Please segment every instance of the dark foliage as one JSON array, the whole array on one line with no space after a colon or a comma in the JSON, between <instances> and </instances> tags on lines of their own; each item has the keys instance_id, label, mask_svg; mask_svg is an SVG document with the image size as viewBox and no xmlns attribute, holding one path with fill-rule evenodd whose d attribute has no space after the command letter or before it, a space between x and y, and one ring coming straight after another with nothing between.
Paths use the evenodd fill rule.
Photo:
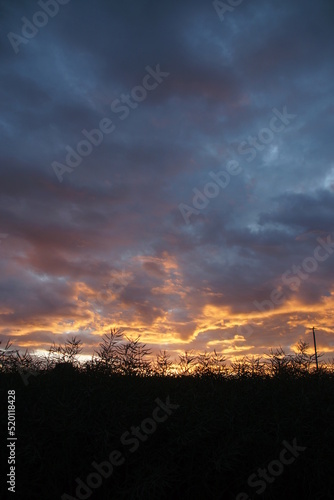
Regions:
<instances>
[{"instance_id":1,"label":"dark foliage","mask_svg":"<svg viewBox=\"0 0 334 500\"><path fill-rule=\"evenodd\" d=\"M104 480L89 498L106 500L115 499L236 499L240 492L247 492L250 498L319 500L334 498L334 480L332 472L334 437L334 374L324 366L316 373L303 345L296 356L286 357L281 349L268 355L266 364L255 358L245 358L227 370L223 358L215 353L202 355L195 365L191 352L182 358L183 374L191 371L193 375L166 376L170 367L168 354L160 353L156 370L145 363L144 347L121 336L116 330L103 339L94 359L84 365L75 364L76 354L69 358L68 350L60 363L39 365L37 361L26 357L26 370L34 370L27 384L23 383L14 352L2 361L0 376L1 388L1 428L6 429L6 391L13 388L16 392L17 478L16 499L43 500L60 499L65 492L75 498L76 478L86 479L94 470L91 463L106 461L111 451L119 449L125 457L124 464L115 468L110 478ZM261 496L247 484L249 476L279 457L284 439L291 444L294 439L307 449L270 484ZM120 441L122 435L151 416L158 397L164 402L168 396L179 407L132 453ZM127 358L131 369L125 369ZM0 498L9 498L5 491Z\"/></svg>"}]
</instances>

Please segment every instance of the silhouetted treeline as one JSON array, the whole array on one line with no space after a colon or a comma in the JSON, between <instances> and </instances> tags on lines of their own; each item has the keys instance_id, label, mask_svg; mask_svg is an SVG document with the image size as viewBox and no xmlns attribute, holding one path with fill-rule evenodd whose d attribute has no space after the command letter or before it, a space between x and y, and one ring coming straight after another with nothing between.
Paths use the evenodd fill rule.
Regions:
<instances>
[{"instance_id":1,"label":"silhouetted treeline","mask_svg":"<svg viewBox=\"0 0 334 500\"><path fill-rule=\"evenodd\" d=\"M7 429L7 393L14 390L16 411L16 500L45 500L153 500L158 499L206 500L291 499L318 500L334 498L334 477L332 472L334 441L334 374L331 365L321 364L318 373L314 367L314 357L307 353L307 345L300 342L297 354L287 356L282 349L269 352L265 359L244 358L228 367L224 356L214 352L196 356L188 351L180 356L176 370L166 352L161 352L153 362L148 359L151 352L138 339L130 340L123 337L119 330L103 337L91 360L81 364L77 361L83 345L75 338L62 345L53 345L45 358L11 352L10 344L1 354L0 391L1 400L0 427ZM10 498L6 485L6 466L1 484L0 498ZM0 452L6 464L7 449L4 444Z\"/></svg>"},{"instance_id":2,"label":"silhouetted treeline","mask_svg":"<svg viewBox=\"0 0 334 500\"><path fill-rule=\"evenodd\" d=\"M25 373L52 370L58 365L62 365L63 369L70 366L77 370L115 375L150 376L180 376L189 375L199 377L254 377L285 376L289 375L300 376L316 372L315 355L308 353L310 347L307 343L300 340L297 347L297 352L293 354L286 354L282 348L272 349L263 357L245 356L231 363L227 363L226 357L215 351L196 355L191 351L185 351L175 363L167 351L160 351L153 362L150 358L151 352L146 345L140 342L140 338L132 339L123 336L123 331L114 329L109 334L103 335L98 348L89 361L79 363L78 357L82 350L82 341L75 337L66 341L64 345L51 345L47 356L38 356L30 354L27 350L23 355L12 349L9 342L0 353L0 371L7 373L17 371ZM332 373L334 369L334 362L320 362L319 371L323 373Z\"/></svg>"}]
</instances>

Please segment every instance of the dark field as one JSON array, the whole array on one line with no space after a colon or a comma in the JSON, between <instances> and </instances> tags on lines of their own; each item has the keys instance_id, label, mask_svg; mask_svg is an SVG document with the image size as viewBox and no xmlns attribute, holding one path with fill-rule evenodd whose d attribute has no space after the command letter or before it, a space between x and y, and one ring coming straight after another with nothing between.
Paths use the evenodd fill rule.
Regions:
<instances>
[{"instance_id":1,"label":"dark field","mask_svg":"<svg viewBox=\"0 0 334 500\"><path fill-rule=\"evenodd\" d=\"M47 370L29 378L26 386L19 373L1 373L1 426L6 436L7 418L7 390L15 389L16 419L16 494L8 492L2 475L3 498L47 500L76 498L121 499L234 499L243 500L248 498L321 500L334 498L333 450L334 442L334 375L325 372L268 376L248 375L232 377L210 375L173 377L109 375L96 370ZM99 463L113 460L115 465L105 465L98 471ZM281 452L286 447L283 441L298 451ZM77 478L82 480L81 487L76 493ZM2 454L5 460L5 439L3 439ZM168 402L172 405L169 410L163 406ZM265 479L259 469L265 469Z\"/></svg>"}]
</instances>

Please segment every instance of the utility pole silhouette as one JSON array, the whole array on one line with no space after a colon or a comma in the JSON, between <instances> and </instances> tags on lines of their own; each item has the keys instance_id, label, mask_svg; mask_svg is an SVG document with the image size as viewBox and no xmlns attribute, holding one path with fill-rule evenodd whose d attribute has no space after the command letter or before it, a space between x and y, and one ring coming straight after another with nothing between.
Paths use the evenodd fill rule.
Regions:
<instances>
[{"instance_id":1,"label":"utility pole silhouette","mask_svg":"<svg viewBox=\"0 0 334 500\"><path fill-rule=\"evenodd\" d=\"M313 334L314 347L315 353L316 369L318 372L318 360L316 344L315 329L315 327L313 327L309 330L312 330Z\"/></svg>"}]
</instances>

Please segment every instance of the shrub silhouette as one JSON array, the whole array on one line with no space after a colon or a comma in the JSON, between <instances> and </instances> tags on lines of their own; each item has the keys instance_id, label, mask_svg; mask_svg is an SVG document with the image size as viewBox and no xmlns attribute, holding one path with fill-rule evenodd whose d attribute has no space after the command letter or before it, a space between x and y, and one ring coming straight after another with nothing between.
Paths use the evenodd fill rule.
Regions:
<instances>
[{"instance_id":1,"label":"shrub silhouette","mask_svg":"<svg viewBox=\"0 0 334 500\"><path fill-rule=\"evenodd\" d=\"M172 364L173 364L169 354L164 350L160 350L158 354L156 356L156 362L153 369L153 372L159 376L166 376L171 374L171 368Z\"/></svg>"},{"instance_id":2,"label":"shrub silhouette","mask_svg":"<svg viewBox=\"0 0 334 500\"><path fill-rule=\"evenodd\" d=\"M99 350L94 351L94 355L92 361L91 367L105 373L114 373L112 374L120 373L121 361L120 343L123 338L123 330L119 329L111 329L110 334L104 334L101 341L99 344Z\"/></svg>"},{"instance_id":3,"label":"shrub silhouette","mask_svg":"<svg viewBox=\"0 0 334 500\"><path fill-rule=\"evenodd\" d=\"M219 354L218 354L215 349L213 353L209 353L199 354L196 358L196 364L194 368L194 375L201 377L218 377L223 376L226 372L226 367L225 363L226 359L225 357Z\"/></svg>"},{"instance_id":4,"label":"shrub silhouette","mask_svg":"<svg viewBox=\"0 0 334 500\"><path fill-rule=\"evenodd\" d=\"M85 481L96 469L91 465L105 463L112 450L117 449L125 456L123 467L116 467L109 479L103 479L95 497L104 500L112 498L174 498L177 491L178 498L217 498L235 499L240 491L249 490L247 480L251 473L264 466L281 453L283 439L292 442L296 436L298 444L307 448L291 468L287 467L276 482L267 485L266 498L277 500L284 498L330 498L333 490L331 457L334 434L332 423L334 416L333 365L329 363L316 373L308 345L300 341L295 353L287 355L281 347L262 358L246 356L228 365L223 355L214 351L196 355L190 350L179 356L179 363L173 365L167 351L160 351L154 362L149 362L149 350L138 340L125 337L122 330L113 329L103 337L91 360L81 365L78 360L82 345L75 337L60 346L53 345L45 358L15 352L7 342L7 354L1 351L1 385L5 389L15 389L17 397L18 437L17 459L20 469L20 488L29 500L42 499L76 498L77 477ZM170 402L180 407L153 431L150 422L156 399L166 402L170 396ZM132 453L120 438L138 430L142 424L146 430L138 451ZM29 378L28 385L21 383L20 369L28 370L39 367L40 376Z\"/></svg>"},{"instance_id":5,"label":"shrub silhouette","mask_svg":"<svg viewBox=\"0 0 334 500\"><path fill-rule=\"evenodd\" d=\"M103 335L102 340L99 344L99 349L94 352L94 357L91 364L87 365L92 369L111 374L132 375L141 376L150 374L152 369L151 364L146 358L152 351L146 347L146 344L142 344L139 337L132 339L123 336L123 330L119 329L112 329L109 334Z\"/></svg>"},{"instance_id":6,"label":"shrub silhouette","mask_svg":"<svg viewBox=\"0 0 334 500\"><path fill-rule=\"evenodd\" d=\"M77 358L82 350L82 346L81 348L82 341L75 336L70 340L66 340L64 346L54 344L49 348L49 352L47 362L48 367L54 368L57 364L61 363L65 363L77 366L79 362Z\"/></svg>"},{"instance_id":7,"label":"shrub silhouette","mask_svg":"<svg viewBox=\"0 0 334 500\"><path fill-rule=\"evenodd\" d=\"M215 350L211 352L206 352L195 355L193 351L186 351L178 356L179 360L177 364L172 361L169 353L165 350L158 353L154 362L150 360L151 350L137 338L131 339L124 335L124 330L113 328L109 333L102 336L98 349L94 351L92 358L84 363L80 363L78 357L82 350L82 341L75 336L65 341L64 345L54 343L50 346L47 356L42 357L31 354L26 350L24 354L20 354L18 350L11 349L12 343L8 341L4 349L0 349L0 372L6 373L23 372L37 372L53 370L59 364L63 365L62 371L70 371L69 365L83 371L110 375L145 376L186 376L224 378L284 377L291 376L297 377L306 376L314 372L315 355L308 353L310 345L302 340L298 340L296 352L288 355L281 347L269 351L264 357L245 356L227 365L225 356ZM319 362L319 373L332 373L334 369L334 360L330 363ZM319 361L324 354L319 353L318 357Z\"/></svg>"},{"instance_id":8,"label":"shrub silhouette","mask_svg":"<svg viewBox=\"0 0 334 500\"><path fill-rule=\"evenodd\" d=\"M250 357L246 356L237 361L231 363L232 374L238 378L244 378L265 377L268 373L268 371L265 363L263 362L261 357L256 357L252 356Z\"/></svg>"},{"instance_id":9,"label":"shrub silhouette","mask_svg":"<svg viewBox=\"0 0 334 500\"><path fill-rule=\"evenodd\" d=\"M130 375L143 376L151 374L151 362L144 358L152 353L150 349L146 348L146 344L140 343L140 336L133 340L129 339L126 336L127 342L120 345L120 355L121 359L120 372L125 375Z\"/></svg>"},{"instance_id":10,"label":"shrub silhouette","mask_svg":"<svg viewBox=\"0 0 334 500\"><path fill-rule=\"evenodd\" d=\"M188 375L193 373L195 368L196 361L196 357L197 356L193 355L192 351L185 351L183 355L179 355L179 363L178 367L179 369L179 373L182 375Z\"/></svg>"}]
</instances>

